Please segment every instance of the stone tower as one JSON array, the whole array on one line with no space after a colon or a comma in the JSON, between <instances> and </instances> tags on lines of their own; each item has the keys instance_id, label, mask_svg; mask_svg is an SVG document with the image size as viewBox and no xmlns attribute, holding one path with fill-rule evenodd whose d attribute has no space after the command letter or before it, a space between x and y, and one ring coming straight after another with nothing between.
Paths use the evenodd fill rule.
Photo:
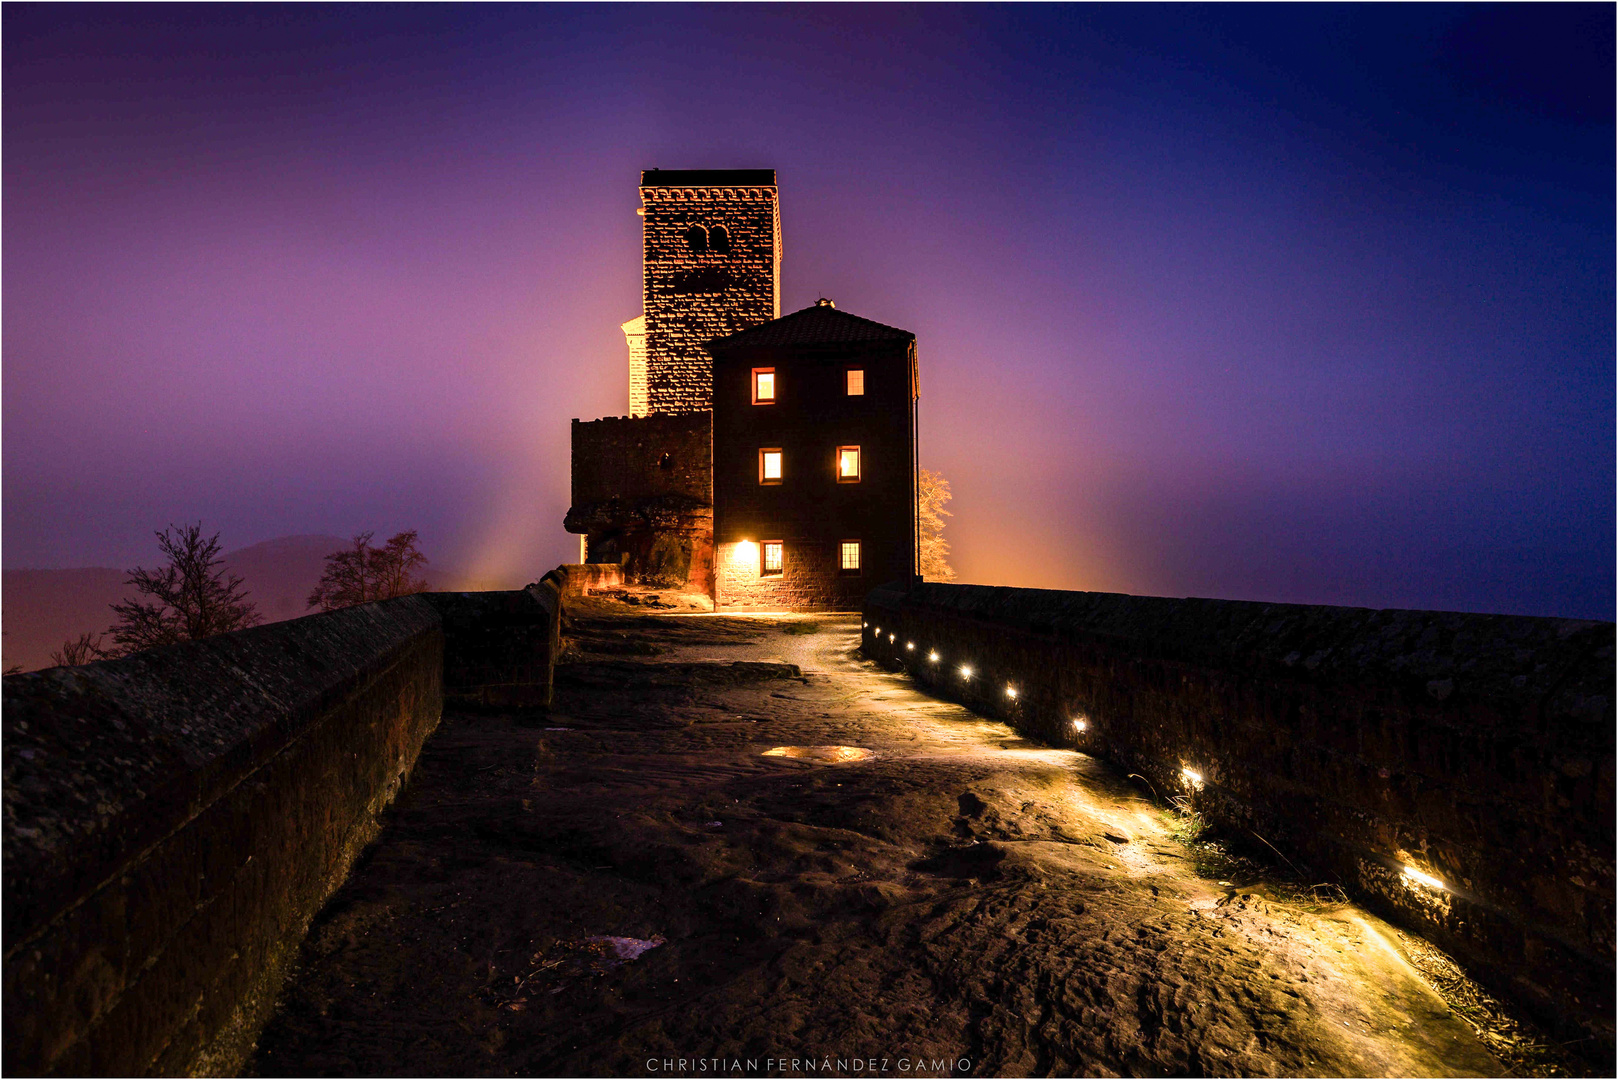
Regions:
<instances>
[{"instance_id":1,"label":"stone tower","mask_svg":"<svg viewBox=\"0 0 1618 1080\"><path fill-rule=\"evenodd\" d=\"M780 222L775 170L652 170L642 172L640 191L644 221L643 316L623 325L630 354L630 414L705 412L712 406L711 357L702 348L707 342L762 324L779 316Z\"/></svg>"}]
</instances>

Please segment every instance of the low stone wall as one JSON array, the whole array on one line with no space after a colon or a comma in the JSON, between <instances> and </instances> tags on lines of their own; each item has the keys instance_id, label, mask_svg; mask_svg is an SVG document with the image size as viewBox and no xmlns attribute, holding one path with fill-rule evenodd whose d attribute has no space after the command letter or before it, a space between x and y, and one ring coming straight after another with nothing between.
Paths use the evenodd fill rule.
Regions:
<instances>
[{"instance_id":1,"label":"low stone wall","mask_svg":"<svg viewBox=\"0 0 1618 1080\"><path fill-rule=\"evenodd\" d=\"M441 616L445 638L443 678L445 698L456 705L501 709L549 708L552 699L554 662L560 646L561 592L554 578L548 577L522 591L424 594Z\"/></svg>"},{"instance_id":2,"label":"low stone wall","mask_svg":"<svg viewBox=\"0 0 1618 1080\"><path fill-rule=\"evenodd\" d=\"M621 565L617 563L586 563L582 564L564 564L547 574L547 579L553 581L563 596L583 596L596 589L622 586L624 582Z\"/></svg>"},{"instance_id":3,"label":"low stone wall","mask_svg":"<svg viewBox=\"0 0 1618 1080\"><path fill-rule=\"evenodd\" d=\"M234 1074L269 1013L309 922L378 829L377 816L399 791L442 711L446 690L476 701L548 703L558 614L554 587L544 584L518 593L418 595L297 619L75 668L57 668L4 678L4 1071L11 1075Z\"/></svg>"},{"instance_id":4,"label":"low stone wall","mask_svg":"<svg viewBox=\"0 0 1618 1080\"><path fill-rule=\"evenodd\" d=\"M1205 819L1236 837L1261 837L1319 881L1337 881L1369 907L1416 930L1456 956L1479 980L1522 1004L1581 1049L1612 1051L1614 1004L1614 625L1574 620L1292 605L927 584L906 592L890 586L867 598L863 643L866 655L907 669L927 686L1049 743L1075 747L1145 777L1162 797L1186 795Z\"/></svg>"}]
</instances>

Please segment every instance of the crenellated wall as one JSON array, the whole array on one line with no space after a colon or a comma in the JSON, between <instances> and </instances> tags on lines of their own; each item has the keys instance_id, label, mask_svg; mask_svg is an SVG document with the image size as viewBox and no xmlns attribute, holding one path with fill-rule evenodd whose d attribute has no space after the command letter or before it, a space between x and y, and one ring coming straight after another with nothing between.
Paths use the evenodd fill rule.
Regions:
<instances>
[{"instance_id":1,"label":"crenellated wall","mask_svg":"<svg viewBox=\"0 0 1618 1080\"><path fill-rule=\"evenodd\" d=\"M1574 620L1146 597L927 583L907 592L894 585L870 594L862 621L865 654L909 671L929 688L1052 744L1075 747L1145 777L1163 797L1185 795L1210 822L1235 836L1257 835L1323 881L1339 881L1357 898L1450 951L1481 981L1524 1005L1568 1039L1612 1050L1614 1005L1614 625ZM1407 873L1406 867L1442 882L1436 888Z\"/></svg>"},{"instance_id":2,"label":"crenellated wall","mask_svg":"<svg viewBox=\"0 0 1618 1080\"><path fill-rule=\"evenodd\" d=\"M4 678L4 1071L11 1075L233 1075L268 1015L309 922L378 829L378 815L401 789L448 696L483 705L538 708L548 706L560 608L557 590L548 580L521 592L417 595L301 618L79 667L61 667Z\"/></svg>"},{"instance_id":3,"label":"crenellated wall","mask_svg":"<svg viewBox=\"0 0 1618 1080\"><path fill-rule=\"evenodd\" d=\"M710 595L713 584L711 413L704 411L634 417L616 417L572 424L572 502L563 527L586 536L589 562L621 563L626 581Z\"/></svg>"}]
</instances>

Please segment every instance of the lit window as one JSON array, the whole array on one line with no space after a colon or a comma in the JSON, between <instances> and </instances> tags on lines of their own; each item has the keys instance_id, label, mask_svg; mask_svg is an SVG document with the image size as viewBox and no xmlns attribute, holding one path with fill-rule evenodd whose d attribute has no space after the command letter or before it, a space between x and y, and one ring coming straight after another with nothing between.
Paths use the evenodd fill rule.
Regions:
<instances>
[{"instance_id":1,"label":"lit window","mask_svg":"<svg viewBox=\"0 0 1618 1080\"><path fill-rule=\"evenodd\" d=\"M765 541L762 545L760 576L781 576L783 572L783 541Z\"/></svg>"},{"instance_id":2,"label":"lit window","mask_svg":"<svg viewBox=\"0 0 1618 1080\"><path fill-rule=\"evenodd\" d=\"M754 404L774 403L775 399L775 369L771 368L752 369L752 400Z\"/></svg>"},{"instance_id":3,"label":"lit window","mask_svg":"<svg viewBox=\"0 0 1618 1080\"><path fill-rule=\"evenodd\" d=\"M782 452L778 447L759 450L760 484L778 484L782 482Z\"/></svg>"},{"instance_id":4,"label":"lit window","mask_svg":"<svg viewBox=\"0 0 1618 1080\"><path fill-rule=\"evenodd\" d=\"M861 543L857 540L840 542L840 570L846 573L858 573L861 568Z\"/></svg>"},{"instance_id":5,"label":"lit window","mask_svg":"<svg viewBox=\"0 0 1618 1080\"><path fill-rule=\"evenodd\" d=\"M860 478L860 448L856 446L844 446L838 448L838 482L858 482Z\"/></svg>"},{"instance_id":6,"label":"lit window","mask_svg":"<svg viewBox=\"0 0 1618 1080\"><path fill-rule=\"evenodd\" d=\"M861 396L865 394L863 369L857 368L849 368L846 373L846 392L848 396Z\"/></svg>"}]
</instances>

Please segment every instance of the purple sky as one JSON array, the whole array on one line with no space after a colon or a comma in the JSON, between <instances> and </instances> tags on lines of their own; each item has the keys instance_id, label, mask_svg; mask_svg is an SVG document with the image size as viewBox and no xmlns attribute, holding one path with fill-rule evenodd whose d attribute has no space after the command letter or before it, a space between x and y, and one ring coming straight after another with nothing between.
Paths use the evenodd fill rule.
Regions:
<instances>
[{"instance_id":1,"label":"purple sky","mask_svg":"<svg viewBox=\"0 0 1618 1080\"><path fill-rule=\"evenodd\" d=\"M922 366L922 461L953 481L953 559L964 580L1055 588L1614 617L1614 161L1612 8L1242 7L136 7L7 5L4 36L4 566L130 565L154 560L153 528L199 518L231 548L290 533L420 530L429 556L520 583L577 554L561 523L568 501L568 420L626 412L626 353L618 324L640 312L637 169L777 168L784 230L783 311L830 296L844 309L917 332Z\"/></svg>"}]
</instances>

